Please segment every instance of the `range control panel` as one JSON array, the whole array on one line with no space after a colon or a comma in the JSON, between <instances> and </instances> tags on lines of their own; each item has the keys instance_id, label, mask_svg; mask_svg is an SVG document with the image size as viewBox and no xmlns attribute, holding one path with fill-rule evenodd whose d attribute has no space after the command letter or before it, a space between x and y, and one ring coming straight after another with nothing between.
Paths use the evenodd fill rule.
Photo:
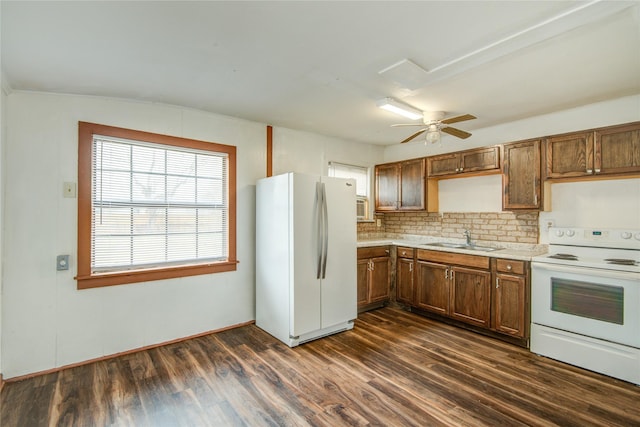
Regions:
<instances>
[{"instance_id":1,"label":"range control panel","mask_svg":"<svg viewBox=\"0 0 640 427\"><path fill-rule=\"evenodd\" d=\"M635 249L640 250L640 229L610 229L588 228L566 227L549 227L549 243L554 244L595 247L614 248Z\"/></svg>"}]
</instances>

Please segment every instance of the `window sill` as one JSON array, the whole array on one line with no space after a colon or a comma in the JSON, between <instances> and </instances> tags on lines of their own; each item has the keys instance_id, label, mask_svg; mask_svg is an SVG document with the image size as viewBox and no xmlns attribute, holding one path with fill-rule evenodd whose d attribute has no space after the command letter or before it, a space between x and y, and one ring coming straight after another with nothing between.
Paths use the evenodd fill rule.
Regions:
<instances>
[{"instance_id":1,"label":"window sill","mask_svg":"<svg viewBox=\"0 0 640 427\"><path fill-rule=\"evenodd\" d=\"M175 267L139 270L134 270L122 272L96 273L86 276L77 276L77 289L85 289L150 281L168 279L223 272L234 271L239 261L227 261L209 264L201 264Z\"/></svg>"}]
</instances>

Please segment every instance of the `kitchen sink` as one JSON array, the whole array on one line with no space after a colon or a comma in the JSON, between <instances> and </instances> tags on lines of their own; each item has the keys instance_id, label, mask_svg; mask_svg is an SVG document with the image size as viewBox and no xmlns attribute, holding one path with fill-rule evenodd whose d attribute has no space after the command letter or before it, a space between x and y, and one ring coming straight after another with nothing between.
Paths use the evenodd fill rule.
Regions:
<instances>
[{"instance_id":1,"label":"kitchen sink","mask_svg":"<svg viewBox=\"0 0 640 427\"><path fill-rule=\"evenodd\" d=\"M457 243L439 242L435 242L431 243L424 244L424 246L441 247L446 248L461 249L488 252L499 250L503 248L496 247L492 247L473 245L461 244Z\"/></svg>"}]
</instances>

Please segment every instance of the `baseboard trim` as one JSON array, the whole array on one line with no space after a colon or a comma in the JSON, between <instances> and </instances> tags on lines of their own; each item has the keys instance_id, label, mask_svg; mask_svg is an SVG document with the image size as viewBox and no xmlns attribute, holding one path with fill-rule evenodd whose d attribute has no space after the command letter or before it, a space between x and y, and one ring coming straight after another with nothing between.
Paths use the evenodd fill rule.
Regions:
<instances>
[{"instance_id":1,"label":"baseboard trim","mask_svg":"<svg viewBox=\"0 0 640 427\"><path fill-rule=\"evenodd\" d=\"M2 376L0 373L0 391L5 382L9 383L16 382L44 375L61 371L67 369L85 365L114 358L173 344L225 331L250 325L255 324L255 320L254 320L232 325L222 328L163 342L108 355L79 362L41 371L31 373L6 379L7 380L2 381Z\"/></svg>"}]
</instances>

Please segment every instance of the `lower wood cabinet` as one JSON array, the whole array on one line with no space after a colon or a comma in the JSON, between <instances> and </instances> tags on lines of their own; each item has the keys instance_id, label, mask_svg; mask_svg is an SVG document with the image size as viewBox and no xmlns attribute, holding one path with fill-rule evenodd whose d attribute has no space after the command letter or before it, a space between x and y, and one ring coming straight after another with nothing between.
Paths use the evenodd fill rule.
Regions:
<instances>
[{"instance_id":1,"label":"lower wood cabinet","mask_svg":"<svg viewBox=\"0 0 640 427\"><path fill-rule=\"evenodd\" d=\"M396 301L414 307L420 312L431 313L484 330L513 338L512 342L528 347L530 310L529 305L530 283L528 262L516 260L490 258L490 257L420 249L415 251L415 257L402 257L399 252L396 264Z\"/></svg>"},{"instance_id":2,"label":"lower wood cabinet","mask_svg":"<svg viewBox=\"0 0 640 427\"><path fill-rule=\"evenodd\" d=\"M529 338L529 297L530 293L529 278L529 263L522 261L499 259L494 259L495 287L493 295L493 317L492 328L498 332L519 338Z\"/></svg>"},{"instance_id":3,"label":"lower wood cabinet","mask_svg":"<svg viewBox=\"0 0 640 427\"><path fill-rule=\"evenodd\" d=\"M358 310L361 311L383 305L390 297L390 270L391 260L389 247L385 246L377 247L359 248L357 258L357 296Z\"/></svg>"},{"instance_id":4,"label":"lower wood cabinet","mask_svg":"<svg viewBox=\"0 0 640 427\"><path fill-rule=\"evenodd\" d=\"M415 306L419 308L452 318L460 321L488 328L490 324L491 290L491 275L488 258L462 255L460 262L464 262L465 257L477 258L482 264L486 264L486 272L485 270L435 262L424 261L425 253L419 252L417 266L417 288ZM441 255L433 255L429 258L441 258Z\"/></svg>"},{"instance_id":5,"label":"lower wood cabinet","mask_svg":"<svg viewBox=\"0 0 640 427\"><path fill-rule=\"evenodd\" d=\"M459 267L451 267L450 271L452 287L451 290L451 299L450 316L455 319L471 324L487 328L490 326L491 296L491 273L488 271Z\"/></svg>"},{"instance_id":6,"label":"lower wood cabinet","mask_svg":"<svg viewBox=\"0 0 640 427\"><path fill-rule=\"evenodd\" d=\"M414 281L415 251L413 248L397 247L396 274L396 301L409 305L413 303L414 299Z\"/></svg>"}]
</instances>

